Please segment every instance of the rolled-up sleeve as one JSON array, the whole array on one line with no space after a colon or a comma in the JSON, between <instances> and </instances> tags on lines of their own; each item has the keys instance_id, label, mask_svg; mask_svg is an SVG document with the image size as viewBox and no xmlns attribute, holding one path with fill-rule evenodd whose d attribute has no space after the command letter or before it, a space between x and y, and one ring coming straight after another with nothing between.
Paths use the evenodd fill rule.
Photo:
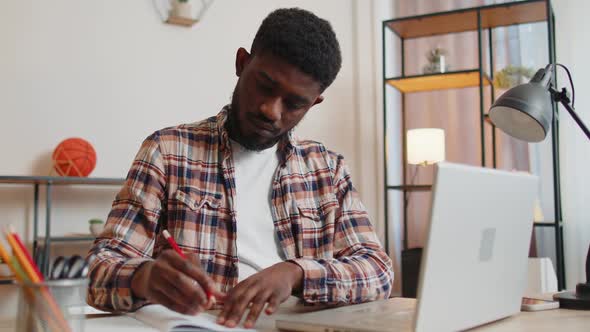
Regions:
<instances>
[{"instance_id":1,"label":"rolled-up sleeve","mask_svg":"<svg viewBox=\"0 0 590 332\"><path fill-rule=\"evenodd\" d=\"M350 173L341 156L337 155L336 162L334 185L340 208L332 210L333 215L328 214L327 218L334 218L334 257L330 259L297 258L290 261L299 265L304 270L303 291L302 296L304 301L311 303L358 303L388 298L391 292L394 277L391 260L382 247L374 231L365 208L352 184Z\"/></svg>"},{"instance_id":2,"label":"rolled-up sleeve","mask_svg":"<svg viewBox=\"0 0 590 332\"><path fill-rule=\"evenodd\" d=\"M88 304L102 310L117 312L124 312L133 311L146 304L145 300L134 297L131 290L131 280L135 271L144 263L151 260L162 207L162 203L165 199L166 176L158 134L154 133L144 141L133 162L125 182L114 201L103 232L95 241L88 255L93 256L89 274L90 278L87 299Z\"/></svg>"}]
</instances>

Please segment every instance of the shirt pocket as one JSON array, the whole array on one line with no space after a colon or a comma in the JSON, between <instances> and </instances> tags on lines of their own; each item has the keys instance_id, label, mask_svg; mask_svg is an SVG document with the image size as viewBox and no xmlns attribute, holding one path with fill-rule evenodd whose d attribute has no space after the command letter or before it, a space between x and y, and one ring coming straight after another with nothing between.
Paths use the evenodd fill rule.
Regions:
<instances>
[{"instance_id":1,"label":"shirt pocket","mask_svg":"<svg viewBox=\"0 0 590 332\"><path fill-rule=\"evenodd\" d=\"M212 195L193 188L183 188L176 191L170 201L168 209L168 230L183 250L189 253L198 253L204 268L212 266L213 261L216 252L215 248L217 228L221 222L230 217L221 206L220 199Z\"/></svg>"},{"instance_id":2,"label":"shirt pocket","mask_svg":"<svg viewBox=\"0 0 590 332\"><path fill-rule=\"evenodd\" d=\"M299 218L298 222L299 234L297 243L299 251L303 258L326 259L333 259L333 249L336 214L338 210L338 201L334 195L323 196L319 201L302 200L296 202Z\"/></svg>"}]
</instances>

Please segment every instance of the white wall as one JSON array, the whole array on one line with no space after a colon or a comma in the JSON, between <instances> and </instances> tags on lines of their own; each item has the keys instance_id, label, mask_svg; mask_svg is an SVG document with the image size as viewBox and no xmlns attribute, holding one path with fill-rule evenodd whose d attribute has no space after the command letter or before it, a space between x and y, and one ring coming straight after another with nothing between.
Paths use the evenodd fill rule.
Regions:
<instances>
[{"instance_id":1,"label":"white wall","mask_svg":"<svg viewBox=\"0 0 590 332\"><path fill-rule=\"evenodd\" d=\"M329 147L344 154L353 171L353 178L381 236L383 215L381 121L381 20L392 17L392 3L386 0L299 0L215 1L200 23L190 29L164 24L150 0L115 1L35 0L0 0L0 148L3 153L0 175L46 175L49 171L49 156L54 147L65 137L80 136L92 141L98 153L98 165L92 176L123 177L141 141L154 130L179 123L196 121L216 113L221 106L228 103L236 80L233 67L235 50L242 45L248 48L261 20L274 8L296 6L309 9L332 22L342 46L343 68L338 78L326 92L326 100L311 112L298 129L299 135L324 142ZM590 239L590 222L583 206L588 202L590 145L566 113L561 111L562 177L567 283L570 288L583 279L583 264ZM585 58L590 49L584 39L583 13L588 12L590 3L582 0L553 0L557 21L557 59L572 69L578 93L576 107L581 117L590 124L590 103L584 92L590 88L590 65ZM116 188L78 188L56 188L53 215L55 233L86 232L86 220L92 217L106 217ZM11 223L31 240L32 192L29 187L0 185L0 226ZM394 232L390 238L397 239L400 235Z\"/></svg>"},{"instance_id":2,"label":"white wall","mask_svg":"<svg viewBox=\"0 0 590 332\"><path fill-rule=\"evenodd\" d=\"M94 145L98 156L97 167L91 176L123 178L142 140L153 131L163 127L202 119L215 114L229 100L235 84L234 61L235 52L240 45L248 48L262 19L274 8L296 6L308 9L331 22L339 39L343 54L343 66L338 78L325 94L326 101L313 109L298 129L298 135L324 142L330 148L344 154L353 172L353 178L376 224L383 217L379 203L381 199L380 167L376 160L380 154L379 135L374 113L382 111L374 94L374 80L380 81L380 75L366 75L380 69L380 60L375 59L374 27L373 1L344 0L304 1L271 0L241 1L216 0L200 22L193 29L163 24L151 0L114 1L36 0L7 0L0 3L0 148L3 153L0 175L47 175L50 170L50 153L62 139L74 136L86 138ZM79 188L57 188L54 195L53 234L87 231L87 219L107 216L116 188L91 189ZM32 191L29 187L1 185L0 190L0 226L11 223L31 240ZM357 76L369 83L358 86ZM365 43L362 52L354 44L360 42ZM366 25L357 30L356 22Z\"/></svg>"},{"instance_id":3,"label":"white wall","mask_svg":"<svg viewBox=\"0 0 590 332\"><path fill-rule=\"evenodd\" d=\"M385 216L384 212L383 125L383 91L382 68L383 64L382 53L382 21L393 18L393 2L386 0L355 0L355 21L356 31L355 38L357 66L358 70L355 78L358 108L357 116L358 124L358 142L359 173L365 177L361 183L360 191L370 213L375 211L372 215L378 233L383 242L385 233L384 226ZM401 286L399 282L400 270L399 258L401 239L401 231L398 224L390 223L389 228L389 245L387 249L393 261L396 278L393 291L397 294ZM393 51L388 50L388 68L394 67L397 60ZM389 125L399 127L399 119L390 116ZM388 146L397 146L399 142L395 142L395 137L389 137ZM390 201L390 206L397 206L394 201ZM400 211L394 211L390 208L391 215ZM394 98L388 98L389 101L395 101Z\"/></svg>"},{"instance_id":4,"label":"white wall","mask_svg":"<svg viewBox=\"0 0 590 332\"><path fill-rule=\"evenodd\" d=\"M563 108L560 108L560 131L562 202L563 208L566 273L567 289L574 289L576 284L586 280L584 265L590 241L590 213L588 209L588 203L590 199L590 175L588 171L590 163L590 142ZM588 24L586 13L590 12L590 2L583 0L554 0L553 5L556 13L557 61L568 66L572 74L577 94L575 104L576 112L589 127L590 125L590 100L588 93L590 89L590 64L588 57L590 50L587 33ZM568 86L565 72L559 71L559 79L560 86Z\"/></svg>"}]
</instances>

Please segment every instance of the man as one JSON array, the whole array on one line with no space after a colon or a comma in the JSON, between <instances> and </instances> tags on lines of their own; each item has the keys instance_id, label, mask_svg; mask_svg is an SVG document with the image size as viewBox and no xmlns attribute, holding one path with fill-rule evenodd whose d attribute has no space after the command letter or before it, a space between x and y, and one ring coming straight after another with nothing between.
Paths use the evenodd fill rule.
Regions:
<instances>
[{"instance_id":1,"label":"man","mask_svg":"<svg viewBox=\"0 0 590 332\"><path fill-rule=\"evenodd\" d=\"M247 310L244 327L252 327L263 310L269 315L293 293L308 303L355 303L385 298L390 294L393 278L391 262L381 247L341 156L329 151L318 142L298 140L292 130L312 107L323 100L322 93L334 80L341 66L339 43L329 23L307 11L299 9L280 9L270 14L263 22L253 42L250 53L240 47L236 57L236 74L239 78L231 102L217 116L198 122L157 131L145 140L130 169L126 182L114 201L104 232L95 242L90 254L97 255L91 266L88 302L97 308L119 312L132 311L148 303L159 303L180 313L195 314L212 306L206 294L211 293L224 305L217 322L231 328L240 323ZM189 259L185 260L167 247L162 234L164 228L170 232Z\"/></svg>"}]
</instances>

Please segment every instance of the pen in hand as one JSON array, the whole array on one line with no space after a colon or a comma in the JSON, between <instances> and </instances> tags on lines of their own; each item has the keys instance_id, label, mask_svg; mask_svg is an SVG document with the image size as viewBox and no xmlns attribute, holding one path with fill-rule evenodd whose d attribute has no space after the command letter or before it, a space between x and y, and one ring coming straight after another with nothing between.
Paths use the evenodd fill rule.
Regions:
<instances>
[{"instance_id":1,"label":"pen in hand","mask_svg":"<svg viewBox=\"0 0 590 332\"><path fill-rule=\"evenodd\" d=\"M172 247L183 259L187 259L187 258L182 251L178 246L174 239L167 230L163 230L162 234L166 239ZM211 293L209 289L205 289L206 295L207 295L208 303L215 303L216 300L212 293Z\"/></svg>"}]
</instances>

